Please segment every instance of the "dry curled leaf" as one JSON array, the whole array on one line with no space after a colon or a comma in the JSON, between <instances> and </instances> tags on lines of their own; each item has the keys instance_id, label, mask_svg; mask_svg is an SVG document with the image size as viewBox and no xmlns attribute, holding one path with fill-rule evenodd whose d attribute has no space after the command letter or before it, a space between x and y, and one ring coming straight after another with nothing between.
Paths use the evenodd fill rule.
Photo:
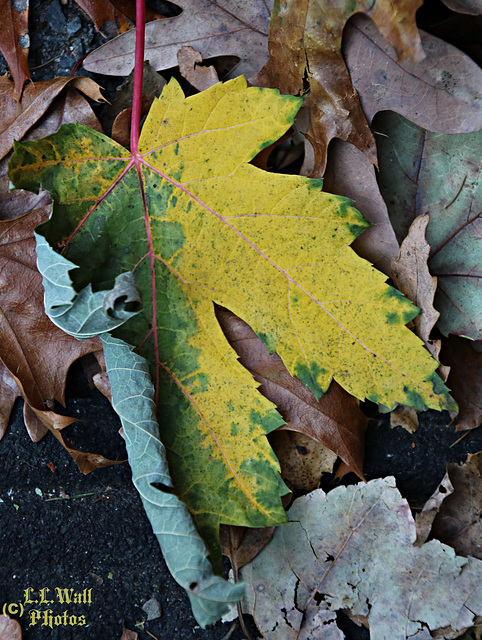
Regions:
<instances>
[{"instance_id":1,"label":"dry curled leaf","mask_svg":"<svg viewBox=\"0 0 482 640\"><path fill-rule=\"evenodd\" d=\"M427 213L416 218L413 222L406 237L401 246L398 258L392 261L392 278L396 287L422 311L413 321L417 335L423 340L427 348L434 358L440 362L439 356L441 347L441 340L431 340L430 335L440 315L433 305L437 284L437 278L431 275L428 268L428 262L430 251L430 246L426 239L426 231L431 215ZM450 370L447 366L440 365L438 372L442 379L446 381Z\"/></svg>"}]
</instances>

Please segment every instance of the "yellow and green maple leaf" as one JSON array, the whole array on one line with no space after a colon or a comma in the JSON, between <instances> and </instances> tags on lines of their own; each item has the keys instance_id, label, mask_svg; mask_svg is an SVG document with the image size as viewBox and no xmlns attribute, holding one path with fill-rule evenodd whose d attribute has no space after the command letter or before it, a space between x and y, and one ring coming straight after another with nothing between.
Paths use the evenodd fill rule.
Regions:
<instances>
[{"instance_id":1,"label":"yellow and green maple leaf","mask_svg":"<svg viewBox=\"0 0 482 640\"><path fill-rule=\"evenodd\" d=\"M176 493L186 503L214 558L218 550L218 523L265 527L285 520L280 498L286 489L279 476L279 465L264 436L283 423L274 406L257 392L257 384L238 362L215 317L214 302L226 307L248 322L271 350L279 353L291 373L297 375L319 398L334 378L353 395L392 407L398 402L419 408L445 409L454 406L447 390L434 371L438 366L415 335L404 326L419 311L397 291L385 284L385 276L355 254L349 245L368 225L348 200L322 192L321 180L265 172L249 164L250 159L290 128L302 99L278 94L274 89L247 88L243 76L186 99L178 84L172 80L152 107L142 131L138 153L132 154L105 136L81 125L67 125L42 141L17 144L8 175L17 187L37 190L40 184L50 192L55 203L53 216L40 232L57 251L80 268L71 274L78 290L90 282L98 289L109 287L120 273L134 271L142 295L143 311L115 332L147 360L154 385L158 420Z\"/></svg>"}]
</instances>

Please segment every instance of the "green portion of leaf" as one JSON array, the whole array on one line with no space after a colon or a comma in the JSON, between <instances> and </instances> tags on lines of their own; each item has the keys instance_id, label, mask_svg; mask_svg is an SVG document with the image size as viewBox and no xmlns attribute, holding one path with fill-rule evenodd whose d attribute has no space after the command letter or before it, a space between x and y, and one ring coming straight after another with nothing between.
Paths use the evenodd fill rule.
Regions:
<instances>
[{"instance_id":1,"label":"green portion of leaf","mask_svg":"<svg viewBox=\"0 0 482 640\"><path fill-rule=\"evenodd\" d=\"M165 449L160 440L154 398L154 389L149 375L147 362L140 356L134 353L132 347L109 335L102 335L102 342L105 355L107 371L112 390L112 403L122 422L127 451L135 485L141 496L145 509L163 552L168 568L175 579L188 593L196 620L203 627L216 621L228 610L227 603L237 602L242 596L244 584L232 584L213 574L206 547L197 531L187 508L172 492L172 484L168 469Z\"/></svg>"},{"instance_id":2,"label":"green portion of leaf","mask_svg":"<svg viewBox=\"0 0 482 640\"><path fill-rule=\"evenodd\" d=\"M431 251L428 263L430 273L438 278L435 306L441 315L437 325L445 336L451 333L482 340L482 252L480 239L482 235L482 190L480 184L480 158L482 146L482 131L471 134L447 135L430 133L395 113L386 112L375 117L374 129L381 134L377 138L380 171L379 176L380 189L388 207L390 218L400 242L405 237L414 218L429 211L430 217L426 235Z\"/></svg>"},{"instance_id":3,"label":"green portion of leaf","mask_svg":"<svg viewBox=\"0 0 482 640\"><path fill-rule=\"evenodd\" d=\"M321 490L317 490L295 501L288 513L290 524L277 528L272 539L253 561L241 570L246 586L245 610L251 613L266 640L325 637L311 632L325 611L347 610L354 616L367 622L372 640L405 640L412 638L455 637L473 624L476 618L482 614L482 562L471 557L467 558L456 556L453 549L434 540L420 546L415 546L416 528L409 506L396 488L394 477L389 477L354 486L336 488L327 495Z\"/></svg>"}]
</instances>

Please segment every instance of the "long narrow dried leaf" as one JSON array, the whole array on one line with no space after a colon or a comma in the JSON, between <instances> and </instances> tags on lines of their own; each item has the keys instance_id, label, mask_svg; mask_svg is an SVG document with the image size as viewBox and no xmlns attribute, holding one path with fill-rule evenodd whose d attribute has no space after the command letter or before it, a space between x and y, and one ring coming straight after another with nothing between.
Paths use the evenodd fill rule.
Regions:
<instances>
[{"instance_id":1,"label":"long narrow dried leaf","mask_svg":"<svg viewBox=\"0 0 482 640\"><path fill-rule=\"evenodd\" d=\"M22 90L25 83L30 77L30 73L28 63L28 55L30 43L28 32L28 22L29 0L0 0L0 18L2 22L2 27L0 39L0 50L5 58L11 72L15 86L13 95L14 100L18 102L22 94Z\"/></svg>"},{"instance_id":2,"label":"long narrow dried leaf","mask_svg":"<svg viewBox=\"0 0 482 640\"><path fill-rule=\"evenodd\" d=\"M283 94L303 95L309 91L305 104L310 120L306 136L314 151L314 165L305 171L320 178L323 174L329 140L336 137L351 143L367 153L375 160L374 140L353 86L341 52L343 31L346 23L355 13L364 12L374 21L382 34L395 49L401 61L410 56L419 60L424 56L415 22L415 13L422 0L405 0L394 5L384 0L369 2L362 0L335 2L322 2L318 0L281 0L275 4L270 25L269 46L269 60L256 78L256 84L279 88Z\"/></svg>"},{"instance_id":3,"label":"long narrow dried leaf","mask_svg":"<svg viewBox=\"0 0 482 640\"><path fill-rule=\"evenodd\" d=\"M395 48L386 42L373 23L364 16L360 15L354 17L347 25L344 35L343 54L353 85L359 96L364 113L370 124L377 111L392 110L430 131L448 134L476 132L482 128L482 69L464 53L440 39L420 31L421 44L426 55L422 60L398 60Z\"/></svg>"},{"instance_id":4,"label":"long narrow dried leaf","mask_svg":"<svg viewBox=\"0 0 482 640\"><path fill-rule=\"evenodd\" d=\"M247 2L243 0L176 0L175 4L183 10L179 16L146 24L146 36L145 57L156 70L166 69L177 66L177 52L183 46L191 46L202 55L204 59L224 55L237 56L241 61L227 77L243 74L249 77L260 69L267 59L267 43L270 12L273 4L273 0L259 0ZM126 76L131 72L134 66L135 36L134 32L128 32L101 47L87 56L84 62L84 68L95 73Z\"/></svg>"},{"instance_id":5,"label":"long narrow dried leaf","mask_svg":"<svg viewBox=\"0 0 482 640\"><path fill-rule=\"evenodd\" d=\"M343 610L368 625L372 640L406 640L410 638L455 637L474 624L475 620L482 615L482 561L456 556L454 550L434 540L419 547L415 546L416 526L407 503L396 489L394 478L386 478L355 486L336 488L327 495L320 489L295 501L288 513L290 524L277 529L272 540L251 563L241 571L246 584L245 610L251 613L266 640L305 638L312 640L323 638L322 629L315 626L317 617Z\"/></svg>"},{"instance_id":6,"label":"long narrow dried leaf","mask_svg":"<svg viewBox=\"0 0 482 640\"><path fill-rule=\"evenodd\" d=\"M437 325L445 336L451 333L482 340L482 270L480 242L482 231L482 191L480 183L480 150L482 146L482 131L473 134L447 135L430 133L392 112L386 112L377 116L374 127L381 135L377 136L380 169L379 184L398 238L403 240L414 218L430 211L430 220L426 234L431 250L428 265L431 274L438 279L435 307L441 315Z\"/></svg>"},{"instance_id":7,"label":"long narrow dried leaf","mask_svg":"<svg viewBox=\"0 0 482 640\"><path fill-rule=\"evenodd\" d=\"M453 408L454 404L434 370L436 365L417 338L403 325L418 313L415 307L384 282L385 277L357 256L348 246L367 225L346 199L323 193L320 182L297 176L269 174L247 164L251 158L290 127L302 100L260 88L248 88L242 77L186 99L176 81L171 81L154 103L144 125L138 154L133 155L103 135L78 125L68 125L41 141L16 144L8 175L17 186L37 190L42 183L49 190L55 203L53 216L38 236L39 268L44 274L50 317L73 331L85 324L100 295L121 273L135 271L145 309L116 331L117 336L133 344L148 362L155 389L155 399L176 493L188 504L199 531L209 544L213 561L217 563L219 523L255 526L273 525L285 519L279 496L286 490L278 474L278 464L264 436L283 423L271 403L258 393L252 376L239 364L216 319L213 302L225 306L247 321L271 351L277 350L291 373L297 375L319 398L334 377L352 394L391 406L400 401L420 407ZM120 379L123 406L139 394L131 393L128 366ZM80 291L77 299L69 277L70 270ZM104 332L116 316L104 316ZM49 250L46 239L63 254Z\"/></svg>"},{"instance_id":8,"label":"long narrow dried leaf","mask_svg":"<svg viewBox=\"0 0 482 640\"><path fill-rule=\"evenodd\" d=\"M410 228L407 236L402 243L398 258L392 262L392 279L399 290L416 305L420 308L421 312L414 320L415 331L424 342L427 348L434 358L438 361L441 347L441 340L431 340L430 335L440 315L433 307L433 303L437 285L437 278L430 274L427 263L429 258L430 248L425 236L430 214L426 213L416 218ZM442 379L446 380L450 369L442 366L438 369Z\"/></svg>"}]
</instances>

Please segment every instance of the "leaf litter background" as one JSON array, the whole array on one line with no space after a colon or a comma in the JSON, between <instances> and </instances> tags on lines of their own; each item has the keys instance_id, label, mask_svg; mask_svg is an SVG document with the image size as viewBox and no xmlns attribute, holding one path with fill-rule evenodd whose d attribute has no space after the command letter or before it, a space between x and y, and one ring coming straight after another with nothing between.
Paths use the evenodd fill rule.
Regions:
<instances>
[{"instance_id":1,"label":"leaf litter background","mask_svg":"<svg viewBox=\"0 0 482 640\"><path fill-rule=\"evenodd\" d=\"M5 566L6 594L1 600L18 600L18 584L34 581L38 587L66 580L66 586L74 586L69 575L77 575L78 585L93 585L96 604L86 614L94 623L90 632L108 637L120 637L120 619L125 617L131 627L147 615L138 607L155 595L165 609L161 618L147 623L146 628L159 637L194 637L189 622L190 612L186 601L175 583L168 592L165 586L171 582L168 576L159 577L158 571L162 564L150 530L130 483L129 472L125 465L110 467L84 477L79 474L67 454L62 464L62 451L50 436L37 445L32 445L21 422L18 405L13 422L1 446L8 464L1 479L3 507L9 507L9 521L2 520L2 562L10 540L23 538L26 558L10 557L11 567ZM479 451L482 447L479 431L471 432L453 448L448 447L458 438L453 429L445 429L449 417L429 412L420 416L421 429L412 435L400 429L390 431L386 424L371 423L367 435L365 474L367 478L396 475L398 488L414 509L420 509L442 478L446 461L464 461L466 451ZM116 441L111 434L99 433L99 422L110 421L115 435L115 421L107 404L85 385L80 368L76 366L76 374L71 377L66 391L71 397L66 413L76 416L93 408L96 397L101 408L88 434L83 425L74 425L63 431L84 450L100 452L108 458L123 459L122 444L117 435L118 449L113 446ZM43 3L41 11L51 11L50 16L69 17L63 25L81 22L82 28L69 47L75 48L93 35L93 29L75 6L61 7L59 3ZM43 503L47 494L59 497L60 486L71 496L96 491L92 496ZM217 624L216 628L198 632L200 637L223 637L230 627ZM438 15L434 26L440 30L447 19L447 10L431 6L432 15ZM474 382L476 375L468 377L461 391L475 398L479 392ZM68 631L41 633L32 630L23 637L68 637ZM40 65L58 42L58 35L53 32L50 50L41 52ZM66 73L79 56L72 55L57 72ZM365 631L351 628L346 637L368 637ZM80 535L78 523L91 521L92 527L85 526L85 535ZM49 576L42 568L42 561L47 566L58 565ZM333 487L328 476L322 484L325 491ZM180 605L187 621L179 626ZM346 169L347 178L352 188L356 182ZM335 170L342 174L343 163L335 163ZM467 419L477 421L475 408ZM232 637L244 637L239 628ZM44 48L49 44L43 28ZM42 498L33 490L41 486ZM54 549L59 554L55 560L50 555ZM52 472L47 462L53 462L56 470ZM105 528L101 525L103 512L106 520ZM356 196L341 188L343 195ZM55 70L44 76L50 78L56 74ZM343 143L339 143L339 154L343 153ZM149 636L138 629L141 638ZM361 172L359 156L356 170ZM75 630L73 638L83 631ZM12 488L14 493L4 496ZM40 9L33 4L32 11Z\"/></svg>"}]
</instances>

